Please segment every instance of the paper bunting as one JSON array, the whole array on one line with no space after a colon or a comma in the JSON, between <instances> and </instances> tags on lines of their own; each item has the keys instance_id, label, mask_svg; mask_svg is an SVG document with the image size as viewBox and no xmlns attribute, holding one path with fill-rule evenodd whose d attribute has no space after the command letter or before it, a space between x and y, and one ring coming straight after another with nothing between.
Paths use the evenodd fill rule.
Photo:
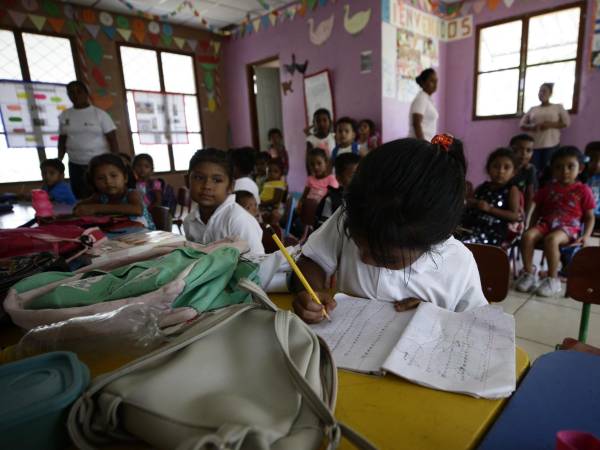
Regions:
<instances>
[{"instance_id":1,"label":"paper bunting","mask_svg":"<svg viewBox=\"0 0 600 450\"><path fill-rule=\"evenodd\" d=\"M167 36L172 36L173 34L172 26L168 23L163 23L162 28L163 34Z\"/></svg>"},{"instance_id":2,"label":"paper bunting","mask_svg":"<svg viewBox=\"0 0 600 450\"><path fill-rule=\"evenodd\" d=\"M126 17L122 16L117 16L116 21L116 25L118 29L128 29L130 28L129 21Z\"/></svg>"},{"instance_id":3,"label":"paper bunting","mask_svg":"<svg viewBox=\"0 0 600 450\"><path fill-rule=\"evenodd\" d=\"M21 27L27 17L26 14L15 11L9 10L8 13L10 16L13 22L19 27Z\"/></svg>"},{"instance_id":4,"label":"paper bunting","mask_svg":"<svg viewBox=\"0 0 600 450\"><path fill-rule=\"evenodd\" d=\"M116 28L112 26L102 26L101 28L104 33L110 38L108 39L114 40L116 33Z\"/></svg>"},{"instance_id":5,"label":"paper bunting","mask_svg":"<svg viewBox=\"0 0 600 450\"><path fill-rule=\"evenodd\" d=\"M264 15L261 19L261 27L264 29L268 29L270 25L269 17L268 15Z\"/></svg>"},{"instance_id":6,"label":"paper bunting","mask_svg":"<svg viewBox=\"0 0 600 450\"><path fill-rule=\"evenodd\" d=\"M260 19L254 19L252 22L253 28L255 32L258 32L260 28Z\"/></svg>"},{"instance_id":7,"label":"paper bunting","mask_svg":"<svg viewBox=\"0 0 600 450\"><path fill-rule=\"evenodd\" d=\"M100 26L98 25L94 25L85 23L84 26L85 28L91 36L92 35L96 39L100 30Z\"/></svg>"},{"instance_id":8,"label":"paper bunting","mask_svg":"<svg viewBox=\"0 0 600 450\"><path fill-rule=\"evenodd\" d=\"M117 28L117 31L125 41L129 41L130 38L132 33L130 29Z\"/></svg>"},{"instance_id":9,"label":"paper bunting","mask_svg":"<svg viewBox=\"0 0 600 450\"><path fill-rule=\"evenodd\" d=\"M221 42L217 41L211 41L211 45L213 49L213 53L216 55L218 55L220 50L221 44Z\"/></svg>"},{"instance_id":10,"label":"paper bunting","mask_svg":"<svg viewBox=\"0 0 600 450\"><path fill-rule=\"evenodd\" d=\"M139 43L143 43L146 33L146 25L144 21L140 19L133 19L131 24L131 28L133 33L133 35Z\"/></svg>"},{"instance_id":11,"label":"paper bunting","mask_svg":"<svg viewBox=\"0 0 600 450\"><path fill-rule=\"evenodd\" d=\"M106 88L107 87L107 83L103 74L99 68L95 66L92 70L92 76L98 85L102 87L102 88Z\"/></svg>"},{"instance_id":12,"label":"paper bunting","mask_svg":"<svg viewBox=\"0 0 600 450\"><path fill-rule=\"evenodd\" d=\"M271 26L275 26L276 25L278 16L274 13L268 15L271 25Z\"/></svg>"},{"instance_id":13,"label":"paper bunting","mask_svg":"<svg viewBox=\"0 0 600 450\"><path fill-rule=\"evenodd\" d=\"M504 3L507 8L511 8L511 7L513 4L515 0L503 0Z\"/></svg>"},{"instance_id":14,"label":"paper bunting","mask_svg":"<svg viewBox=\"0 0 600 450\"><path fill-rule=\"evenodd\" d=\"M63 10L64 14L67 19L73 19L74 17L74 10L72 5L68 3L66 3L63 8Z\"/></svg>"},{"instance_id":15,"label":"paper bunting","mask_svg":"<svg viewBox=\"0 0 600 450\"><path fill-rule=\"evenodd\" d=\"M86 23L91 24L95 24L97 21L96 17L96 13L94 10L87 8L88 9L84 9L81 13L81 20Z\"/></svg>"},{"instance_id":16,"label":"paper bunting","mask_svg":"<svg viewBox=\"0 0 600 450\"><path fill-rule=\"evenodd\" d=\"M59 33L61 33L65 23L65 19L57 18L48 18L47 20L54 32Z\"/></svg>"},{"instance_id":17,"label":"paper bunting","mask_svg":"<svg viewBox=\"0 0 600 450\"><path fill-rule=\"evenodd\" d=\"M99 20L101 24L107 27L113 26L114 20L111 14L107 12L104 11L99 13Z\"/></svg>"},{"instance_id":18,"label":"paper bunting","mask_svg":"<svg viewBox=\"0 0 600 450\"><path fill-rule=\"evenodd\" d=\"M318 2L318 0L305 0L302 2L303 6L304 6L311 10L315 8Z\"/></svg>"},{"instance_id":19,"label":"paper bunting","mask_svg":"<svg viewBox=\"0 0 600 450\"><path fill-rule=\"evenodd\" d=\"M104 53L102 47L98 41L94 39L88 39L84 44L84 48L87 56L94 64L99 65L102 61L103 55Z\"/></svg>"},{"instance_id":20,"label":"paper bunting","mask_svg":"<svg viewBox=\"0 0 600 450\"><path fill-rule=\"evenodd\" d=\"M46 17L32 14L29 14L29 19L31 20L38 31L41 31L44 26L46 22Z\"/></svg>"},{"instance_id":21,"label":"paper bunting","mask_svg":"<svg viewBox=\"0 0 600 450\"><path fill-rule=\"evenodd\" d=\"M150 40L152 44L152 45L156 47L160 42L160 35L156 34L148 34Z\"/></svg>"},{"instance_id":22,"label":"paper bunting","mask_svg":"<svg viewBox=\"0 0 600 450\"><path fill-rule=\"evenodd\" d=\"M172 42L173 39L172 36L163 34L161 37L162 42L167 46L170 46Z\"/></svg>"},{"instance_id":23,"label":"paper bunting","mask_svg":"<svg viewBox=\"0 0 600 450\"><path fill-rule=\"evenodd\" d=\"M490 10L493 11L497 8L500 2L500 0L487 0L487 5Z\"/></svg>"},{"instance_id":24,"label":"paper bunting","mask_svg":"<svg viewBox=\"0 0 600 450\"><path fill-rule=\"evenodd\" d=\"M158 35L160 32L160 25L158 22L152 21L148 23L148 30L151 34Z\"/></svg>"},{"instance_id":25,"label":"paper bunting","mask_svg":"<svg viewBox=\"0 0 600 450\"><path fill-rule=\"evenodd\" d=\"M481 13L483 9L484 9L486 4L486 0L478 0L473 3L473 11L477 14Z\"/></svg>"},{"instance_id":26,"label":"paper bunting","mask_svg":"<svg viewBox=\"0 0 600 450\"><path fill-rule=\"evenodd\" d=\"M60 15L60 9L59 7L54 1L50 0L44 0L43 5L43 9L46 14L47 15L54 18L58 18Z\"/></svg>"},{"instance_id":27,"label":"paper bunting","mask_svg":"<svg viewBox=\"0 0 600 450\"><path fill-rule=\"evenodd\" d=\"M176 37L173 38L176 45L179 49L182 49L184 47L185 43L185 39Z\"/></svg>"},{"instance_id":28,"label":"paper bunting","mask_svg":"<svg viewBox=\"0 0 600 450\"><path fill-rule=\"evenodd\" d=\"M114 100L111 96L101 96L93 95L91 96L92 102L93 104L101 109L105 110L105 111L109 109L113 106Z\"/></svg>"},{"instance_id":29,"label":"paper bunting","mask_svg":"<svg viewBox=\"0 0 600 450\"><path fill-rule=\"evenodd\" d=\"M187 39L187 43L190 48L194 51L196 50L197 45L197 41L194 39Z\"/></svg>"},{"instance_id":30,"label":"paper bunting","mask_svg":"<svg viewBox=\"0 0 600 450\"><path fill-rule=\"evenodd\" d=\"M33 12L33 11L37 11L39 7L37 0L22 0L22 5L25 10Z\"/></svg>"},{"instance_id":31,"label":"paper bunting","mask_svg":"<svg viewBox=\"0 0 600 450\"><path fill-rule=\"evenodd\" d=\"M207 52L210 49L211 45L211 41L207 40L201 40L200 42L199 40L200 48L203 52Z\"/></svg>"}]
</instances>

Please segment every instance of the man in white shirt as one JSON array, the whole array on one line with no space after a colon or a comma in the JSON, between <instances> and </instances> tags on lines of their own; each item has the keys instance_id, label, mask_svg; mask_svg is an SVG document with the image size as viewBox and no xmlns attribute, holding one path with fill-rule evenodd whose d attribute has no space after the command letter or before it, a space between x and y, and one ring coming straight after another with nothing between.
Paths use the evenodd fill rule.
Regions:
<instances>
[{"instance_id":1,"label":"man in white shirt","mask_svg":"<svg viewBox=\"0 0 600 450\"><path fill-rule=\"evenodd\" d=\"M89 161L95 156L108 152L119 153L116 135L116 128L110 116L104 111L90 104L89 95L86 87L81 81L72 81L67 86L67 93L74 106L62 112L59 117L59 131L58 156L61 161L67 152L69 156L69 170L72 190L78 199L86 198L91 195L91 189L88 185L85 175Z\"/></svg>"}]
</instances>

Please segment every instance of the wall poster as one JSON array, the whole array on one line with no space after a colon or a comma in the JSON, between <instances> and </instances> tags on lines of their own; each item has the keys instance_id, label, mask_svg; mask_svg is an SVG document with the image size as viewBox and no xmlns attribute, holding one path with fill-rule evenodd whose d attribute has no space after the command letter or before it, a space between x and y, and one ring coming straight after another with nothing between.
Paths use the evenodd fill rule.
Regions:
<instances>
[{"instance_id":1,"label":"wall poster","mask_svg":"<svg viewBox=\"0 0 600 450\"><path fill-rule=\"evenodd\" d=\"M145 145L160 144L187 144L188 140L184 96L180 94L169 94L141 91L133 91L134 104L140 143Z\"/></svg>"},{"instance_id":2,"label":"wall poster","mask_svg":"<svg viewBox=\"0 0 600 450\"><path fill-rule=\"evenodd\" d=\"M315 111L320 108L325 108L331 112L332 116L335 121L335 110L333 93L329 71L330 70L323 70L323 71L307 76L305 76L303 81L304 87L306 121L307 125L312 123L312 118Z\"/></svg>"}]
</instances>

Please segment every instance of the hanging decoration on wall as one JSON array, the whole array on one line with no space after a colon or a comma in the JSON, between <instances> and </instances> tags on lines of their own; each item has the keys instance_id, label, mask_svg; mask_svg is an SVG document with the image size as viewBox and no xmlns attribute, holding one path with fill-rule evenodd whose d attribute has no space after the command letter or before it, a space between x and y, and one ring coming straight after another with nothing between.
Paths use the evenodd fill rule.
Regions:
<instances>
[{"instance_id":1,"label":"hanging decoration on wall","mask_svg":"<svg viewBox=\"0 0 600 450\"><path fill-rule=\"evenodd\" d=\"M152 21L148 23L148 29L149 33L154 34L156 35L160 33L160 25L159 23L155 21Z\"/></svg>"},{"instance_id":2,"label":"hanging decoration on wall","mask_svg":"<svg viewBox=\"0 0 600 450\"><path fill-rule=\"evenodd\" d=\"M476 14L478 14L482 12L485 7L486 4L486 0L476 0L473 4L473 9Z\"/></svg>"},{"instance_id":3,"label":"hanging decoration on wall","mask_svg":"<svg viewBox=\"0 0 600 450\"><path fill-rule=\"evenodd\" d=\"M96 12L89 8L87 8L81 11L81 20L86 23L90 24L94 24L97 23Z\"/></svg>"},{"instance_id":4,"label":"hanging decoration on wall","mask_svg":"<svg viewBox=\"0 0 600 450\"><path fill-rule=\"evenodd\" d=\"M94 67L92 70L92 76L98 85L103 88L107 88L107 85L106 80L104 75L98 67Z\"/></svg>"},{"instance_id":5,"label":"hanging decoration on wall","mask_svg":"<svg viewBox=\"0 0 600 450\"><path fill-rule=\"evenodd\" d=\"M309 28L309 38L311 43L315 45L319 46L323 44L328 40L331 35L333 29L334 21L334 13L328 18L319 23L315 30L314 25L314 19L310 18L307 20Z\"/></svg>"},{"instance_id":6,"label":"hanging decoration on wall","mask_svg":"<svg viewBox=\"0 0 600 450\"><path fill-rule=\"evenodd\" d=\"M591 66L596 68L600 68L600 0L595 0L595 25L592 38L591 55Z\"/></svg>"},{"instance_id":7,"label":"hanging decoration on wall","mask_svg":"<svg viewBox=\"0 0 600 450\"><path fill-rule=\"evenodd\" d=\"M160 42L160 35L158 34L148 34L151 44L156 47Z\"/></svg>"},{"instance_id":8,"label":"hanging decoration on wall","mask_svg":"<svg viewBox=\"0 0 600 450\"><path fill-rule=\"evenodd\" d=\"M96 39L100 30L100 26L99 25L95 25L89 24L85 23L87 24L84 24L85 29Z\"/></svg>"},{"instance_id":9,"label":"hanging decoration on wall","mask_svg":"<svg viewBox=\"0 0 600 450\"><path fill-rule=\"evenodd\" d=\"M487 5L489 10L493 11L497 8L501 0L487 0Z\"/></svg>"},{"instance_id":10,"label":"hanging decoration on wall","mask_svg":"<svg viewBox=\"0 0 600 450\"><path fill-rule=\"evenodd\" d=\"M46 15L51 17L56 18L60 17L60 9L58 5L52 0L44 0L43 3L43 9Z\"/></svg>"},{"instance_id":11,"label":"hanging decoration on wall","mask_svg":"<svg viewBox=\"0 0 600 450\"><path fill-rule=\"evenodd\" d=\"M183 48L185 44L185 40L186 39L182 38L175 37L173 38L176 45L179 49L183 49Z\"/></svg>"},{"instance_id":12,"label":"hanging decoration on wall","mask_svg":"<svg viewBox=\"0 0 600 450\"><path fill-rule=\"evenodd\" d=\"M120 36L126 41L129 41L130 38L132 33L131 30L122 28L117 28L117 31Z\"/></svg>"},{"instance_id":13,"label":"hanging decoration on wall","mask_svg":"<svg viewBox=\"0 0 600 450\"><path fill-rule=\"evenodd\" d=\"M173 30L171 24L167 23L163 23L162 26L162 30L164 35L168 36L172 36L173 34Z\"/></svg>"},{"instance_id":14,"label":"hanging decoration on wall","mask_svg":"<svg viewBox=\"0 0 600 450\"><path fill-rule=\"evenodd\" d=\"M304 74L306 72L308 64L308 60L307 60L302 64L298 64L296 61L296 56L293 52L292 56L292 60L291 64L284 64L284 69L291 75L292 75L297 71L300 73Z\"/></svg>"},{"instance_id":15,"label":"hanging decoration on wall","mask_svg":"<svg viewBox=\"0 0 600 450\"><path fill-rule=\"evenodd\" d=\"M104 53L102 47L98 41L94 39L88 39L84 44L85 52L87 56L94 64L99 65L102 61Z\"/></svg>"},{"instance_id":16,"label":"hanging decoration on wall","mask_svg":"<svg viewBox=\"0 0 600 450\"><path fill-rule=\"evenodd\" d=\"M8 13L14 23L17 27L21 27L27 17L26 14L11 10L9 10Z\"/></svg>"},{"instance_id":17,"label":"hanging decoration on wall","mask_svg":"<svg viewBox=\"0 0 600 450\"><path fill-rule=\"evenodd\" d=\"M187 39L187 43L190 48L194 51L196 50L197 44L197 40L193 39Z\"/></svg>"},{"instance_id":18,"label":"hanging decoration on wall","mask_svg":"<svg viewBox=\"0 0 600 450\"><path fill-rule=\"evenodd\" d=\"M55 33L61 33L63 29L65 23L65 19L57 18L48 18L48 22Z\"/></svg>"},{"instance_id":19,"label":"hanging decoration on wall","mask_svg":"<svg viewBox=\"0 0 600 450\"><path fill-rule=\"evenodd\" d=\"M29 14L29 18L32 22L38 31L41 31L46 21L46 17L32 14Z\"/></svg>"},{"instance_id":20,"label":"hanging decoration on wall","mask_svg":"<svg viewBox=\"0 0 600 450\"><path fill-rule=\"evenodd\" d=\"M116 20L116 24L117 28L125 29L129 29L130 28L129 21L126 17L122 16L117 16Z\"/></svg>"},{"instance_id":21,"label":"hanging decoration on wall","mask_svg":"<svg viewBox=\"0 0 600 450\"><path fill-rule=\"evenodd\" d=\"M114 21L114 20L111 14L107 12L104 11L99 13L99 22L104 26L105 26L109 27L113 25Z\"/></svg>"},{"instance_id":22,"label":"hanging decoration on wall","mask_svg":"<svg viewBox=\"0 0 600 450\"><path fill-rule=\"evenodd\" d=\"M347 3L344 7L344 27L347 32L354 35L360 33L367 25L370 19L371 13L371 8L361 11L357 12L350 16L350 7Z\"/></svg>"},{"instance_id":23,"label":"hanging decoration on wall","mask_svg":"<svg viewBox=\"0 0 600 450\"><path fill-rule=\"evenodd\" d=\"M161 37L161 39L164 45L169 46L171 45L172 41L172 36L164 34L162 34Z\"/></svg>"},{"instance_id":24,"label":"hanging decoration on wall","mask_svg":"<svg viewBox=\"0 0 600 450\"><path fill-rule=\"evenodd\" d=\"M22 0L22 5L25 10L32 12L37 10L39 6L37 0Z\"/></svg>"},{"instance_id":25,"label":"hanging decoration on wall","mask_svg":"<svg viewBox=\"0 0 600 450\"><path fill-rule=\"evenodd\" d=\"M144 21L140 19L133 19L131 23L131 27L133 36L134 36L139 43L143 43L146 33L146 25Z\"/></svg>"},{"instance_id":26,"label":"hanging decoration on wall","mask_svg":"<svg viewBox=\"0 0 600 450\"><path fill-rule=\"evenodd\" d=\"M292 80L281 82L283 94L285 96L287 96L288 92L293 93Z\"/></svg>"},{"instance_id":27,"label":"hanging decoration on wall","mask_svg":"<svg viewBox=\"0 0 600 450\"><path fill-rule=\"evenodd\" d=\"M318 0L304 0L303 3L308 9L313 10L316 6L318 2Z\"/></svg>"},{"instance_id":28,"label":"hanging decoration on wall","mask_svg":"<svg viewBox=\"0 0 600 450\"><path fill-rule=\"evenodd\" d=\"M112 26L102 26L101 28L104 33L110 38L108 39L114 40L114 39L116 35L116 28Z\"/></svg>"},{"instance_id":29,"label":"hanging decoration on wall","mask_svg":"<svg viewBox=\"0 0 600 450\"><path fill-rule=\"evenodd\" d=\"M508 8L511 8L513 3L514 3L515 0L503 0L504 5Z\"/></svg>"}]
</instances>

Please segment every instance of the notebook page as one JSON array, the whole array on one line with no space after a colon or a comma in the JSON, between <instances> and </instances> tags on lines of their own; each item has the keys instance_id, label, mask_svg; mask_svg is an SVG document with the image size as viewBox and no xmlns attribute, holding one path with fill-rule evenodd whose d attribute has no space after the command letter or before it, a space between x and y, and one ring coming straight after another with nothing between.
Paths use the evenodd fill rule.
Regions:
<instances>
[{"instance_id":1,"label":"notebook page","mask_svg":"<svg viewBox=\"0 0 600 450\"><path fill-rule=\"evenodd\" d=\"M337 294L335 298L337 302L337 308L330 313L331 322L325 320L310 327L327 343L332 352L335 363L338 367L361 372L380 373L383 363L398 340L404 329L414 314L415 310L400 313L396 312L391 302L352 297L344 294Z\"/></svg>"},{"instance_id":2,"label":"notebook page","mask_svg":"<svg viewBox=\"0 0 600 450\"><path fill-rule=\"evenodd\" d=\"M438 389L468 394L476 397L495 398L508 397L514 390L516 385L515 364L515 324L513 316L505 313L499 307L487 305L459 313L442 309L430 303L422 303L383 365L386 370L420 384Z\"/></svg>"}]
</instances>

